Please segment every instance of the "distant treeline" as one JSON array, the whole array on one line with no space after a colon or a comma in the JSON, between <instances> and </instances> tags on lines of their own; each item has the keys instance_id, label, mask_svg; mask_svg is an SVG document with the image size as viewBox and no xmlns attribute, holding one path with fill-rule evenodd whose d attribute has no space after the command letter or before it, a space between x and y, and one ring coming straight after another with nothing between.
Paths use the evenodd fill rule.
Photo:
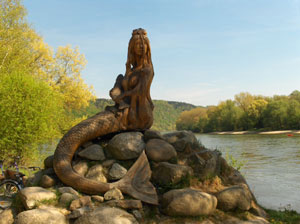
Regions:
<instances>
[{"instance_id":1,"label":"distant treeline","mask_svg":"<svg viewBox=\"0 0 300 224\"><path fill-rule=\"evenodd\" d=\"M277 130L300 129L300 92L296 90L287 96L283 95L282 96L274 95L273 97L269 97L252 95L249 93L243 92L236 95L235 96L234 100L227 100L218 104L217 106L211 106L204 108L197 107L189 111L182 112L176 123L176 130L190 130L194 132L199 132L203 133L207 132L224 131L261 130L259 131Z\"/></svg>"},{"instance_id":2,"label":"distant treeline","mask_svg":"<svg viewBox=\"0 0 300 224\"><path fill-rule=\"evenodd\" d=\"M154 106L154 123L152 129L163 131L168 131L176 129L176 121L182 112L196 108L196 106L187 103L171 101L157 100L153 100ZM104 110L106 106L109 106L114 104L113 100L100 98L93 102L91 102L89 106L80 110L74 111L74 115L79 118L82 117L89 117L95 114Z\"/></svg>"}]
</instances>

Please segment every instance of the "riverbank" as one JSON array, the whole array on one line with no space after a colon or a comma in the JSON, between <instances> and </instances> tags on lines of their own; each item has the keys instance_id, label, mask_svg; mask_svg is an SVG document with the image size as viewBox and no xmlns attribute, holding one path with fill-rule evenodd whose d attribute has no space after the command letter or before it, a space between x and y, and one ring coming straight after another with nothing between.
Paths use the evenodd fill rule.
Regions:
<instances>
[{"instance_id":1,"label":"riverbank","mask_svg":"<svg viewBox=\"0 0 300 224\"><path fill-rule=\"evenodd\" d=\"M214 132L206 133L204 134L219 135L240 135L251 134L268 135L286 134L287 135L300 135L300 130L282 130L278 131L232 131L218 132Z\"/></svg>"}]
</instances>

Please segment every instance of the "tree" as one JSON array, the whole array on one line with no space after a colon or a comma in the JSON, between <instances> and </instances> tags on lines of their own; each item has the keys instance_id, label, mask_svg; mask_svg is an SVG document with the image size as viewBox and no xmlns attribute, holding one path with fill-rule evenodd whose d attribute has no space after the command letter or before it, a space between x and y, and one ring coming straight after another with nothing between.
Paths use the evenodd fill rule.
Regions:
<instances>
[{"instance_id":1,"label":"tree","mask_svg":"<svg viewBox=\"0 0 300 224\"><path fill-rule=\"evenodd\" d=\"M59 92L64 95L65 106L67 110L77 110L88 105L90 101L96 99L92 92L94 90L86 84L81 77L81 73L84 68L86 64L86 60L83 54L80 54L78 48L72 49L70 45L64 47L59 47L57 51L54 59L54 63L53 70L49 71L48 80L53 89Z\"/></svg>"},{"instance_id":2,"label":"tree","mask_svg":"<svg viewBox=\"0 0 300 224\"><path fill-rule=\"evenodd\" d=\"M36 79L30 75L23 72L15 72L10 74L0 73L0 125L0 131L1 135L0 142L0 158L8 160L18 155L22 157L22 163L26 163L36 157L38 153L38 145L44 143L48 140L59 137L60 133L57 127L61 117L63 117L64 111L62 110L63 100L60 95L51 90L51 89L46 83Z\"/></svg>"},{"instance_id":3,"label":"tree","mask_svg":"<svg viewBox=\"0 0 300 224\"><path fill-rule=\"evenodd\" d=\"M34 154L37 144L45 143L49 139L59 136L64 133L75 123L83 118L75 118L73 111L86 106L95 98L91 87L84 83L81 76L84 67L86 63L84 56L79 52L78 48L73 49L69 46L63 47L59 47L55 55L52 48L45 43L42 37L37 34L28 23L26 17L27 12L20 0L0 0L0 79L1 83L0 90L1 94L0 105L2 114L0 119L3 125L0 129L0 133L4 133L0 145L0 157L4 157L8 158L12 155L18 154L24 156L24 160Z\"/></svg>"},{"instance_id":4,"label":"tree","mask_svg":"<svg viewBox=\"0 0 300 224\"><path fill-rule=\"evenodd\" d=\"M235 102L231 100L226 100L225 102L221 102L218 106L219 110L220 110L219 115L220 113L220 127L222 131L233 131L238 129L238 121L241 114L241 110L237 107L235 106Z\"/></svg>"},{"instance_id":5,"label":"tree","mask_svg":"<svg viewBox=\"0 0 300 224\"><path fill-rule=\"evenodd\" d=\"M42 80L47 82L53 89L63 95L65 103L64 108L70 111L78 109L82 107L86 107L90 101L95 99L92 87L85 84L81 76L86 62L84 55L79 52L78 48L72 49L69 45L65 47L59 47L55 55L51 47L47 45L39 35L31 28L26 19L26 10L19 0L0 0L0 69L7 74L17 71L23 71L37 77Z\"/></svg>"},{"instance_id":6,"label":"tree","mask_svg":"<svg viewBox=\"0 0 300 224\"><path fill-rule=\"evenodd\" d=\"M242 92L234 96L236 104L245 112L247 112L248 108L254 100L254 98L250 93L246 92Z\"/></svg>"},{"instance_id":7,"label":"tree","mask_svg":"<svg viewBox=\"0 0 300 224\"><path fill-rule=\"evenodd\" d=\"M249 125L252 129L253 127L257 128L263 128L263 123L262 125L263 119L263 114L265 109L266 109L268 102L265 100L261 98L260 99L256 99L249 105L247 115L249 119L250 125Z\"/></svg>"},{"instance_id":8,"label":"tree","mask_svg":"<svg viewBox=\"0 0 300 224\"><path fill-rule=\"evenodd\" d=\"M287 120L288 122L288 115L287 113L289 105L287 98L274 96L273 100L269 102L265 110L264 109L263 120L263 124L265 128L268 128L272 130L283 130L288 129Z\"/></svg>"},{"instance_id":9,"label":"tree","mask_svg":"<svg viewBox=\"0 0 300 224\"><path fill-rule=\"evenodd\" d=\"M200 132L205 127L200 127L199 124L199 120L201 117L201 120L206 118L207 120L206 109L207 108L203 108L199 107L188 111L183 111L176 122L176 129L179 130L191 130L195 132Z\"/></svg>"}]
</instances>

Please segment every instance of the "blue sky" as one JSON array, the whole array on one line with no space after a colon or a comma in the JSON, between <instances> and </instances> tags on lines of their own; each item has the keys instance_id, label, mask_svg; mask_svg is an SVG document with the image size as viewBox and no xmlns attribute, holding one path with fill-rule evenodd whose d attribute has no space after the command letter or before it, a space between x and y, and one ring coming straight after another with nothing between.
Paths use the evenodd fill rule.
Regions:
<instances>
[{"instance_id":1,"label":"blue sky","mask_svg":"<svg viewBox=\"0 0 300 224\"><path fill-rule=\"evenodd\" d=\"M108 1L94 0L53 0L49 1L33 0L22 0L28 11L28 20L39 34L44 37L45 41L55 49L59 46L70 44L74 47L78 46L81 53L85 55L88 63L83 73L83 78L89 85L93 85L97 96L103 98L109 98L108 94L118 74L124 73L128 43L133 29L141 27L146 29L150 40L155 74L151 89L152 98L187 102L197 105L216 105L222 100L233 99L235 94L248 91L252 94L270 96L275 95L288 95L294 90L300 90L300 0L150 0L112 0Z\"/></svg>"}]
</instances>

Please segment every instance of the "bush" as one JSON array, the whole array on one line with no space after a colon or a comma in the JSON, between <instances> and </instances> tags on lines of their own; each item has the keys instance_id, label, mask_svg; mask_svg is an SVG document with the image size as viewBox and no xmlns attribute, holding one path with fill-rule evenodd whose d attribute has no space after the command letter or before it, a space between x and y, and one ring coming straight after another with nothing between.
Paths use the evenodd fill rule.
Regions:
<instances>
[{"instance_id":1,"label":"bush","mask_svg":"<svg viewBox=\"0 0 300 224\"><path fill-rule=\"evenodd\" d=\"M61 96L56 93L44 82L37 80L33 77L22 72L15 72L11 74L6 74L0 73L0 131L1 135L0 142L0 159L3 159L8 162L16 156L20 156L21 158L20 164L25 164L36 157L38 154L38 145L46 142L50 139L56 138L60 135L60 131L58 129L58 123L64 113Z\"/></svg>"}]
</instances>

